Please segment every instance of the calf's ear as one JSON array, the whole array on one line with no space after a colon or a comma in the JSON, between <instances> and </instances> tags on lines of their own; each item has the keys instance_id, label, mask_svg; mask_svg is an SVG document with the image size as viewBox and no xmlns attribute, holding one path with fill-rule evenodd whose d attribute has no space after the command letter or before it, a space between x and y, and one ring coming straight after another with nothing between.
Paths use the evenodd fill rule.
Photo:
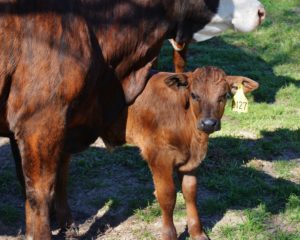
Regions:
<instances>
[{"instance_id":1,"label":"calf's ear","mask_svg":"<svg viewBox=\"0 0 300 240\"><path fill-rule=\"evenodd\" d=\"M188 76L185 74L174 74L169 76L164 80L166 85L174 90L184 89L188 88L189 83L188 82Z\"/></svg>"},{"instance_id":2,"label":"calf's ear","mask_svg":"<svg viewBox=\"0 0 300 240\"><path fill-rule=\"evenodd\" d=\"M230 88L230 91L233 95L235 93L238 88L239 84L242 84L243 86L244 93L248 93L253 91L259 87L259 83L249 78L241 76L226 76L226 81L228 84Z\"/></svg>"}]
</instances>

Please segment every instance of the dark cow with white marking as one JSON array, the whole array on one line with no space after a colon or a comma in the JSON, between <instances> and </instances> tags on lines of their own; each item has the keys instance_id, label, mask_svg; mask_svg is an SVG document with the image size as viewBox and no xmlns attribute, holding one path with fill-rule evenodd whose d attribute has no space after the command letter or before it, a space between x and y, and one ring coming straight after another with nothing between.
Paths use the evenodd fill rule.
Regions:
<instances>
[{"instance_id":1,"label":"dark cow with white marking","mask_svg":"<svg viewBox=\"0 0 300 240\"><path fill-rule=\"evenodd\" d=\"M69 159L71 154L85 149L100 136L107 125L114 121L117 115L141 93L149 77L149 71L165 39L176 39L179 43L191 39L194 35L210 23L222 12L220 6L227 6L226 0L60 0L2 0L0 6L0 134L11 139L16 163L19 168L18 175L26 190L26 239L42 240L51 239L49 216L49 207L54 202L58 222L62 229L69 227L73 223L67 200L66 185ZM252 27L258 26L258 5L255 9L257 15L252 20ZM219 22L227 22L222 18Z\"/></svg>"},{"instance_id":2,"label":"dark cow with white marking","mask_svg":"<svg viewBox=\"0 0 300 240\"><path fill-rule=\"evenodd\" d=\"M175 72L183 72L186 64L186 55L188 48L189 43L192 41L197 42L201 42L209 39L219 35L228 29L233 29L239 32L248 32L253 31L256 27L262 23L266 16L266 12L263 6L259 1L255 0L220 0L217 9L217 13L211 19L209 23L205 25L202 29L193 34L193 37L190 39L184 39L180 37L176 37L175 39L170 39L170 43L172 44L174 50L173 55Z\"/></svg>"}]
</instances>

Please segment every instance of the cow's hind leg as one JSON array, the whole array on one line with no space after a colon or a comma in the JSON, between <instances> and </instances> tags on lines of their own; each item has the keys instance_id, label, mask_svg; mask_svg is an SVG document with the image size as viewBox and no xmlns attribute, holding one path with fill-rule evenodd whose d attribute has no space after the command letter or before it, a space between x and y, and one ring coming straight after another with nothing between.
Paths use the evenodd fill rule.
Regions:
<instances>
[{"instance_id":1,"label":"cow's hind leg","mask_svg":"<svg viewBox=\"0 0 300 240\"><path fill-rule=\"evenodd\" d=\"M193 173L186 174L188 173L181 174L183 173L178 173L180 181L181 181L182 185L182 190L184 197L186 205L187 214L188 222L188 227L189 233L193 240L207 240L209 239L205 233L203 231L202 227L198 213L197 206L197 179L194 172Z\"/></svg>"},{"instance_id":2,"label":"cow's hind leg","mask_svg":"<svg viewBox=\"0 0 300 240\"><path fill-rule=\"evenodd\" d=\"M70 237L74 237L78 234L76 226L73 220L70 208L68 203L67 188L68 171L69 167L70 155L68 154L63 154L60 163L58 167L56 183L55 192L55 206L57 221L60 228L63 233L66 233L66 236Z\"/></svg>"},{"instance_id":3,"label":"cow's hind leg","mask_svg":"<svg viewBox=\"0 0 300 240\"><path fill-rule=\"evenodd\" d=\"M24 198L26 197L25 184L25 183L22 166L22 161L20 153L19 148L16 141L14 137L10 137L10 144L14 160L16 169L16 174L18 179L21 186L21 188Z\"/></svg>"},{"instance_id":4,"label":"cow's hind leg","mask_svg":"<svg viewBox=\"0 0 300 240\"><path fill-rule=\"evenodd\" d=\"M155 194L158 201L162 210L162 224L163 222L162 231L162 240L173 240L177 239L176 230L173 221L173 211L175 206L176 200L176 193L175 186L173 178L173 165L167 161L169 159L163 158L156 158L155 160L151 161L153 164L150 163L150 167L152 172L155 186Z\"/></svg>"},{"instance_id":5,"label":"cow's hind leg","mask_svg":"<svg viewBox=\"0 0 300 240\"><path fill-rule=\"evenodd\" d=\"M36 115L36 117L23 122L20 128L16 133L21 156L26 189L26 202L25 206L26 212L26 239L40 240L41 239L46 240L51 239L49 212L50 206L53 200L56 178L57 168L61 159L63 142L63 130L64 122L59 120L59 114L55 115L53 111L45 109L40 115Z\"/></svg>"}]
</instances>

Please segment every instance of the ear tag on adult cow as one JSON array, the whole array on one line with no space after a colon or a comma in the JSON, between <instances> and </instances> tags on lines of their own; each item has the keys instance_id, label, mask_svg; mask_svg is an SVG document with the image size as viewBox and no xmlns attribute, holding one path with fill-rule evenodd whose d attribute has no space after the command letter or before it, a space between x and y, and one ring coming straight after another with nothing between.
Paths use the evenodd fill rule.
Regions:
<instances>
[{"instance_id":1,"label":"ear tag on adult cow","mask_svg":"<svg viewBox=\"0 0 300 240\"><path fill-rule=\"evenodd\" d=\"M232 110L236 112L243 113L247 113L248 111L248 101L244 93L243 89L243 85L239 83L238 88L233 98L232 106Z\"/></svg>"}]
</instances>

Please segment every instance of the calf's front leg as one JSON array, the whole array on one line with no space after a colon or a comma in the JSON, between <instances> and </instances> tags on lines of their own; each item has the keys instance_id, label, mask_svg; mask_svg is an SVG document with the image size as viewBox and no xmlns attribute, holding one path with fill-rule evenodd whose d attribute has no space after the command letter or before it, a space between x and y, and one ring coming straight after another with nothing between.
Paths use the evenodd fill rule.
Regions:
<instances>
[{"instance_id":1,"label":"calf's front leg","mask_svg":"<svg viewBox=\"0 0 300 240\"><path fill-rule=\"evenodd\" d=\"M186 205L188 224L188 230L191 237L195 240L207 240L209 239L202 229L202 227L198 213L197 206L197 179L194 173L185 174L179 173L179 179L181 180L182 186L182 190Z\"/></svg>"},{"instance_id":2,"label":"calf's front leg","mask_svg":"<svg viewBox=\"0 0 300 240\"><path fill-rule=\"evenodd\" d=\"M160 205L162 212L162 240L176 240L177 236L176 231L173 220L173 213L176 201L176 193L175 186L173 178L173 168L171 164L166 163L166 159L154 159L155 164L151 165L150 166L153 176L154 183L156 192L155 194L158 201Z\"/></svg>"}]
</instances>

